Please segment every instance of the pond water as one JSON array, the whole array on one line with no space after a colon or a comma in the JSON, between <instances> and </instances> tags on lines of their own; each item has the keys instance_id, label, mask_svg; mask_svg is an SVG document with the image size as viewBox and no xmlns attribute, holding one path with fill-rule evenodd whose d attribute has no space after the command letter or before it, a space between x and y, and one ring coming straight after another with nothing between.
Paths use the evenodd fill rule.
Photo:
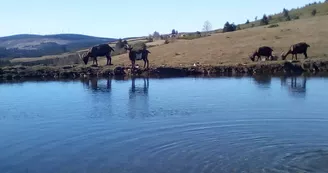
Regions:
<instances>
[{"instance_id":1,"label":"pond water","mask_svg":"<svg viewBox=\"0 0 328 173\"><path fill-rule=\"evenodd\" d=\"M328 78L316 78L294 77L285 78L255 77L233 78L188 78L119 80L109 79L77 81L48 81L13 83L0 83L0 173L190 173L275 172L328 172L328 93L326 89L328 85Z\"/></svg>"}]
</instances>

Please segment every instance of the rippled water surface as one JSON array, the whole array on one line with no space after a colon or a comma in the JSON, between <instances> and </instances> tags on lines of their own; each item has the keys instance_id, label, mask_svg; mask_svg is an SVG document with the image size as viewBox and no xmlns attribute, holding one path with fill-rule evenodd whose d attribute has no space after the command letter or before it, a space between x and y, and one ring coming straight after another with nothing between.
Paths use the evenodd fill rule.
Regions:
<instances>
[{"instance_id":1,"label":"rippled water surface","mask_svg":"<svg viewBox=\"0 0 328 173\"><path fill-rule=\"evenodd\" d=\"M169 79L101 80L80 81L5 83L0 84L0 173L189 173L276 172L316 172L321 173L328 172L328 78L279 78L258 77L254 78L179 78Z\"/></svg>"}]
</instances>

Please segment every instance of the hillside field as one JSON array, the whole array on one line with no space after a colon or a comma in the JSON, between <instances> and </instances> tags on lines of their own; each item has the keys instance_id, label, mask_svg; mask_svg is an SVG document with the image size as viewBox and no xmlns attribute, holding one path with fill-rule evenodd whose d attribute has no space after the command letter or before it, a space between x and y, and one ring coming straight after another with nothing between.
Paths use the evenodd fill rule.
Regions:
<instances>
[{"instance_id":1,"label":"hillside field","mask_svg":"<svg viewBox=\"0 0 328 173\"><path fill-rule=\"evenodd\" d=\"M190 66L197 62L203 65L209 65L213 66L222 64L241 63L251 63L248 57L257 47L266 45L271 46L274 50L274 54L279 55L284 51L288 50L289 46L295 43L304 41L311 45L308 51L308 54L311 59L322 58L328 58L328 16L319 16L317 17L309 18L286 22L279 23L279 27L268 28L269 25L241 30L233 32L212 34L211 36L192 40L179 40L173 43L163 45L154 47L148 49L152 52L149 56L151 66L159 66L163 65L170 66ZM113 63L116 65L130 65L127 54L124 54L113 57ZM101 66L105 64L105 60L103 57L100 62ZM303 59L304 55L299 55L299 60ZM143 61L138 63L142 65ZM287 59L291 59L290 55Z\"/></svg>"},{"instance_id":2,"label":"hillside field","mask_svg":"<svg viewBox=\"0 0 328 173\"><path fill-rule=\"evenodd\" d=\"M277 27L270 27L270 25L256 27L225 33L215 33L208 37L203 37L191 40L187 40L179 39L172 43L167 44L161 43L154 47L148 49L152 52L149 56L150 64L151 67L166 66L191 66L195 63L206 66L213 66L225 64L246 64L253 63L247 58L254 50L260 46L271 46L274 50L274 54L279 55L284 51L287 51L290 46L291 45L298 42L307 42L311 46L308 51L309 59L328 58L328 28L328 18L327 14L322 16L318 16L285 22L280 22ZM129 66L130 64L127 54L121 54L123 55L113 56L113 63L115 66L120 65ZM68 54L64 55L42 57L37 59L25 58L14 59L10 61L12 62L18 63L23 62L44 59L58 58L68 56ZM99 57L99 65L104 65L106 61L104 57ZM143 61L138 61L136 64L143 65ZM303 60L303 55L299 55L299 60ZM290 55L287 59L291 59ZM74 54L69 55L74 56ZM151 44L155 43L147 43Z\"/></svg>"}]
</instances>

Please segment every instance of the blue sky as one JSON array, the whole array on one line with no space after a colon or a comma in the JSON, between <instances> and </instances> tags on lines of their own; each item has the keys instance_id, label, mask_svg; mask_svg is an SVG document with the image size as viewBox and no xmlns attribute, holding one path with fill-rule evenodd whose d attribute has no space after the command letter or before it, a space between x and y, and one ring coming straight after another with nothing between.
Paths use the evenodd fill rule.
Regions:
<instances>
[{"instance_id":1,"label":"blue sky","mask_svg":"<svg viewBox=\"0 0 328 173\"><path fill-rule=\"evenodd\" d=\"M208 19L211 23L213 29L222 28L225 22L244 23L247 19L254 20L255 16L261 17L265 14L270 14L282 11L283 7L288 9L302 6L315 0L312 0L229 0L192 0L186 1L176 0L163 0L159 1L143 0L134 1L122 0L8 0L1 2L0 19L0 36L4 36L18 34L46 34L73 33L90 35L95 36L120 38L134 36L142 36L150 34L156 31L163 33L169 33L173 29L189 32L202 30L203 23Z\"/></svg>"}]
</instances>

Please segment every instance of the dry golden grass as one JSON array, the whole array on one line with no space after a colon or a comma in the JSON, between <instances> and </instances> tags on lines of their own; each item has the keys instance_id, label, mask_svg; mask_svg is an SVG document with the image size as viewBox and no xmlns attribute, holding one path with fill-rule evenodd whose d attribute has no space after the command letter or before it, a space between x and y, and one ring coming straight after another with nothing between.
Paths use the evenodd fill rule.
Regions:
<instances>
[{"instance_id":1,"label":"dry golden grass","mask_svg":"<svg viewBox=\"0 0 328 173\"><path fill-rule=\"evenodd\" d=\"M252 28L229 33L222 33L214 34L210 37L206 37L193 40L180 40L177 42L165 45L150 48L151 54L149 55L150 65L155 66L165 65L170 66L189 66L198 62L204 65L214 65L237 63L251 63L247 56L258 47L266 45L271 46L274 50L274 54L280 55L282 51L287 51L290 45L299 42L305 41L311 46L308 51L309 58L322 58L327 57L328 51L328 21L328 16L320 16L311 18L279 23L279 27L271 28L266 28L269 26ZM117 65L119 64L130 65L127 54L126 54L113 57L113 63ZM299 55L299 59L303 60L303 55ZM101 64L105 64L105 60L101 60ZM144 63L142 62L138 62L139 65ZM289 55L287 59L292 58Z\"/></svg>"},{"instance_id":2,"label":"dry golden grass","mask_svg":"<svg viewBox=\"0 0 328 173\"><path fill-rule=\"evenodd\" d=\"M280 23L278 27L268 28L269 25L261 27L256 27L229 33L218 33L211 36L192 40L177 40L176 42L167 44L159 43L150 43L153 44L159 44L160 46L148 48L152 52L149 56L150 63L150 67L154 67L163 65L170 66L190 66L197 62L203 65L209 65L213 66L225 64L252 63L247 57L257 48L264 45L271 46L274 50L274 54L280 55L282 51L287 51L291 44L304 41L311 45L308 51L309 57L314 59L321 58L328 58L327 53L328 55L328 16L319 16L310 18ZM112 62L115 65L131 65L127 54L114 56ZM105 65L106 60L103 56L99 60L99 65ZM21 58L12 60L17 62L26 60ZM143 65L143 61L138 61L136 64ZM304 55L299 55L299 60L303 59ZM291 55L286 58L291 60Z\"/></svg>"}]
</instances>

